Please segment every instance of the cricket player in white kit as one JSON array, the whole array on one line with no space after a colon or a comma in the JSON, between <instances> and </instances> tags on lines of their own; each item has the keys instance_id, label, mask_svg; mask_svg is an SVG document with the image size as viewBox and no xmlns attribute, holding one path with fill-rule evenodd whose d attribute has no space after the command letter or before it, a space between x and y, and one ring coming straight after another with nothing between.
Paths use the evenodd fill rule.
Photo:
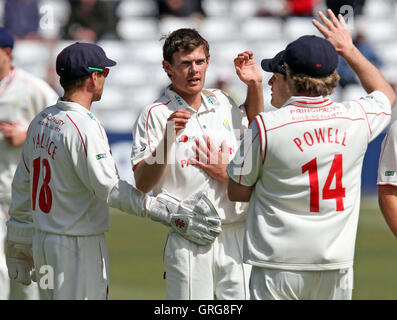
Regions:
<instances>
[{"instance_id":1,"label":"cricket player in white kit","mask_svg":"<svg viewBox=\"0 0 397 320\"><path fill-rule=\"evenodd\" d=\"M195 194L184 203L168 195L160 194L155 198L147 196L119 178L104 129L91 111L91 103L101 98L104 83L110 67L117 63L108 58L102 48L94 44L76 43L65 48L57 57L56 69L65 92L56 105L49 107L37 115L30 124L12 186L12 200L7 235L7 263L9 275L24 284L29 284L32 278L38 281L41 299L104 299L108 298L109 278L109 259L105 233L109 227L109 206L117 208L128 213L143 217L147 216L156 221L166 224L183 237L202 245L211 244L220 232L220 221L213 206L203 194Z\"/></svg>"},{"instance_id":2,"label":"cricket player in white kit","mask_svg":"<svg viewBox=\"0 0 397 320\"><path fill-rule=\"evenodd\" d=\"M238 143L249 123L263 107L262 88L262 75L253 58L252 53L246 52L239 55L234 61L238 75L248 86L248 90L258 91L259 101L246 101L244 106L238 107L225 92L215 89L203 89L209 61L209 44L194 29L178 29L170 34L165 41L163 48L163 67L169 76L172 82L161 97L143 111L133 127L133 143L131 159L137 187L144 192L152 191L155 195L161 192L171 192L183 200L198 191L205 192L216 208L222 220L222 233L210 246L199 246L183 238L172 230L168 233L164 253L164 257L167 299L248 299L249 266L242 263L242 245L246 208L240 203L233 203L227 199L226 188L226 166L238 147Z\"/></svg>"},{"instance_id":3,"label":"cricket player in white kit","mask_svg":"<svg viewBox=\"0 0 397 320\"><path fill-rule=\"evenodd\" d=\"M354 46L341 14L337 19L329 9L329 20L322 12L318 14L325 25L312 21L327 39L314 36L304 36L289 44L282 54L286 68L288 86L292 96L283 106L274 112L262 113L251 123L252 139L243 144L239 152L252 158L252 163L232 161L227 169L229 176L228 195L233 201L249 201L244 248L244 261L253 265L250 282L251 299L351 299L353 286L353 263L356 233L360 206L361 173L363 158L369 143L386 128L390 120L392 106L396 100L394 92L378 70ZM328 96L337 84L339 78L336 72L338 53L346 60L359 77L368 95L353 101L336 103ZM248 166L252 166L244 176L241 172ZM268 65L265 60L262 66Z\"/></svg>"},{"instance_id":4,"label":"cricket player in white kit","mask_svg":"<svg viewBox=\"0 0 397 320\"><path fill-rule=\"evenodd\" d=\"M38 299L38 289L36 283L29 286L23 286L17 282L10 279L7 272L6 261L4 246L6 235L6 222L8 219L8 211L11 200L11 184L18 163L20 158L20 153L25 139L28 126L34 116L46 107L54 104L57 100L58 96L54 90L43 80L34 76L19 68L15 67L12 63L12 55L14 44L14 40L11 34L4 28L0 28L0 151L0 263L0 299Z\"/></svg>"}]
</instances>

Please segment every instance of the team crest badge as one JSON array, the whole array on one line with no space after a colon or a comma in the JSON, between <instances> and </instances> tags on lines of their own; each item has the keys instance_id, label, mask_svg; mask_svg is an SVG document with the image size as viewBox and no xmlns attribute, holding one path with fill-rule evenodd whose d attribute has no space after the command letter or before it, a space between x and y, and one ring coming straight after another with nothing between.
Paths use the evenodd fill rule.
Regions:
<instances>
[{"instance_id":1,"label":"team crest badge","mask_svg":"<svg viewBox=\"0 0 397 320\"><path fill-rule=\"evenodd\" d=\"M229 131L231 131L230 125L229 124L227 120L224 120L223 122L223 126Z\"/></svg>"},{"instance_id":2,"label":"team crest badge","mask_svg":"<svg viewBox=\"0 0 397 320\"><path fill-rule=\"evenodd\" d=\"M18 109L19 107L19 101L17 100L13 100L12 102L12 106L14 109Z\"/></svg>"}]
</instances>

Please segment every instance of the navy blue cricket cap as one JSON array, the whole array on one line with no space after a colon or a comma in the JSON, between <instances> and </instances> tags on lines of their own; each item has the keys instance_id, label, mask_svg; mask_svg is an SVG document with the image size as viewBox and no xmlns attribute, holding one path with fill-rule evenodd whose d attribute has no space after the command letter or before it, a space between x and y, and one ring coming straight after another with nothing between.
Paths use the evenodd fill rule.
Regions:
<instances>
[{"instance_id":1,"label":"navy blue cricket cap","mask_svg":"<svg viewBox=\"0 0 397 320\"><path fill-rule=\"evenodd\" d=\"M89 67L98 68L104 68L116 65L116 62L108 58L101 47L92 43L83 43L77 42L63 49L58 55L56 61L56 71L59 76L66 79L73 79L85 76L91 74L95 70L90 70Z\"/></svg>"},{"instance_id":2,"label":"navy blue cricket cap","mask_svg":"<svg viewBox=\"0 0 397 320\"><path fill-rule=\"evenodd\" d=\"M301 37L287 45L286 49L280 52L272 59L264 59L261 63L263 70L270 72L276 72L286 74L283 65L284 61L291 68L293 72L311 77L320 78L328 76L337 68L338 62L338 55L334 47L328 40L312 35L307 35Z\"/></svg>"},{"instance_id":3,"label":"navy blue cricket cap","mask_svg":"<svg viewBox=\"0 0 397 320\"><path fill-rule=\"evenodd\" d=\"M334 47L328 40L312 35L307 35L299 38L288 45L285 50L284 60L295 73L306 75L311 77L320 78L328 76L337 68L338 62L338 55Z\"/></svg>"},{"instance_id":4,"label":"navy blue cricket cap","mask_svg":"<svg viewBox=\"0 0 397 320\"><path fill-rule=\"evenodd\" d=\"M13 48L14 46L14 39L10 32L6 29L7 28L2 27L0 29L0 47L6 47Z\"/></svg>"},{"instance_id":5,"label":"navy blue cricket cap","mask_svg":"<svg viewBox=\"0 0 397 320\"><path fill-rule=\"evenodd\" d=\"M273 58L271 59L264 59L261 61L261 65L262 69L268 72L277 73L275 72L280 73L286 76L286 72L284 64L284 50L280 52Z\"/></svg>"}]
</instances>

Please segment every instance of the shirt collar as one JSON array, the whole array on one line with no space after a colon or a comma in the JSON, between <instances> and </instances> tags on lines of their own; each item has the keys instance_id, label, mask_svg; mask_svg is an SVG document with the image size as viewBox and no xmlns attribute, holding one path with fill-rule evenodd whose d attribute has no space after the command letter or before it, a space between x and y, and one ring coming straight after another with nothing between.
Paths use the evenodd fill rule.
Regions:
<instances>
[{"instance_id":1,"label":"shirt collar","mask_svg":"<svg viewBox=\"0 0 397 320\"><path fill-rule=\"evenodd\" d=\"M282 107L289 105L300 107L312 108L325 107L330 105L333 103L329 96L324 97L324 96L311 97L307 96L291 96L287 101Z\"/></svg>"},{"instance_id":2,"label":"shirt collar","mask_svg":"<svg viewBox=\"0 0 397 320\"><path fill-rule=\"evenodd\" d=\"M165 89L165 95L171 100L173 104L178 110L183 109L187 109L195 113L200 113L210 111L214 109L220 105L219 101L213 92L209 90L203 89L201 93L202 99L202 103L198 111L197 111L188 104L186 102L180 95L173 91L171 85Z\"/></svg>"},{"instance_id":3,"label":"shirt collar","mask_svg":"<svg viewBox=\"0 0 397 320\"><path fill-rule=\"evenodd\" d=\"M0 89L8 87L9 84L11 83L15 76L16 72L16 68L14 67L12 67L10 72L2 79L0 81Z\"/></svg>"},{"instance_id":4,"label":"shirt collar","mask_svg":"<svg viewBox=\"0 0 397 320\"><path fill-rule=\"evenodd\" d=\"M92 112L83 106L76 102L66 101L64 101L60 98L58 98L57 105L58 108L62 110L68 111L69 110L76 111L83 114L87 115L91 118L93 119L97 118L92 114Z\"/></svg>"}]
</instances>

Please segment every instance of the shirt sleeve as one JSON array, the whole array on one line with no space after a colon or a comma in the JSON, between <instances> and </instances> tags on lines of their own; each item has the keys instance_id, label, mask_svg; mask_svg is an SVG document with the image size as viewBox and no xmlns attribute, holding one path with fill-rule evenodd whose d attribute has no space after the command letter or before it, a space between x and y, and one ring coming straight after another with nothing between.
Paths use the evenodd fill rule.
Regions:
<instances>
[{"instance_id":1,"label":"shirt sleeve","mask_svg":"<svg viewBox=\"0 0 397 320\"><path fill-rule=\"evenodd\" d=\"M244 104L238 105L236 103L230 96L228 93L222 90L215 91L215 93L219 96L220 94L223 100L224 98L231 107L231 111L233 123L233 128L241 130L242 132L246 130L247 129L249 124L248 121L246 110Z\"/></svg>"},{"instance_id":2,"label":"shirt sleeve","mask_svg":"<svg viewBox=\"0 0 397 320\"><path fill-rule=\"evenodd\" d=\"M388 184L393 185L397 185L397 120L390 127L382 143L381 151L379 161L377 183L379 185L384 185Z\"/></svg>"},{"instance_id":3,"label":"shirt sleeve","mask_svg":"<svg viewBox=\"0 0 397 320\"><path fill-rule=\"evenodd\" d=\"M31 105L33 114L31 115L34 116L40 112L47 107L51 106L56 104L58 99L58 95L44 80L40 79L31 79L33 84L30 89L31 95Z\"/></svg>"},{"instance_id":4,"label":"shirt sleeve","mask_svg":"<svg viewBox=\"0 0 397 320\"><path fill-rule=\"evenodd\" d=\"M153 152L158 146L162 138L163 138L166 126L166 121L161 121L161 117L169 118L162 114L161 110L159 113L158 108L162 108L161 105L154 105L146 111L142 113L136 121L133 127L133 136L131 156L131 164L133 169L140 162L146 159L151 156Z\"/></svg>"},{"instance_id":5,"label":"shirt sleeve","mask_svg":"<svg viewBox=\"0 0 397 320\"><path fill-rule=\"evenodd\" d=\"M33 223L31 202L30 181L30 170L27 164L29 161L27 157L29 156L29 152L27 152L26 144L25 144L20 156L20 160L17 167L12 183L12 199L9 210L9 214L13 221L17 221L22 223L31 224Z\"/></svg>"},{"instance_id":6,"label":"shirt sleeve","mask_svg":"<svg viewBox=\"0 0 397 320\"><path fill-rule=\"evenodd\" d=\"M69 138L69 148L72 160L77 174L82 182L87 188L91 192L97 197L110 205L110 206L135 215L144 216L143 202L145 198L143 194L125 181L120 180L116 166L111 154L106 134L99 122L93 121L85 126L80 121L79 126L85 130L71 130L72 134Z\"/></svg>"},{"instance_id":7,"label":"shirt sleeve","mask_svg":"<svg viewBox=\"0 0 397 320\"><path fill-rule=\"evenodd\" d=\"M246 186L253 186L259 178L261 174L261 169L265 160L266 140L266 135L261 115L258 115L246 131L244 138L241 142L238 150L227 168L227 173L231 179L240 184Z\"/></svg>"},{"instance_id":8,"label":"shirt sleeve","mask_svg":"<svg viewBox=\"0 0 397 320\"><path fill-rule=\"evenodd\" d=\"M369 135L369 142L373 141L387 126L390 122L391 118L391 107L389 99L387 98L385 94L379 91L375 91L370 94L358 100L355 100L363 111L368 125Z\"/></svg>"},{"instance_id":9,"label":"shirt sleeve","mask_svg":"<svg viewBox=\"0 0 397 320\"><path fill-rule=\"evenodd\" d=\"M9 210L9 214L10 218L7 222L7 240L19 243L31 244L32 242L34 231L34 226L31 200L30 181L30 170L29 166L30 160L29 144L25 142L22 148L18 165L14 175L11 187L12 198Z\"/></svg>"}]
</instances>

